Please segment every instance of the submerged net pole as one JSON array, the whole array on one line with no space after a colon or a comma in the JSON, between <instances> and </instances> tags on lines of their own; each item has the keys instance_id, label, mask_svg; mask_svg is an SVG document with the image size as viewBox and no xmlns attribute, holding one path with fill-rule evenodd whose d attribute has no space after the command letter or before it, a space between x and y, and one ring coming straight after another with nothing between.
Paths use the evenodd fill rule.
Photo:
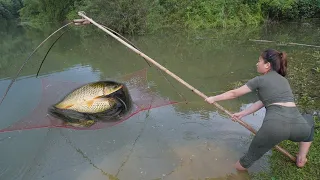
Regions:
<instances>
[{"instance_id":1,"label":"submerged net pole","mask_svg":"<svg viewBox=\"0 0 320 180\"><path fill-rule=\"evenodd\" d=\"M149 57L126 42L109 31L101 25L97 23L90 18L85 15L85 13L80 11L79 13L78 11L78 15L84 18L108 34L116 39L136 53L144 58L169 75L174 78L179 82L189 88L191 91L205 99L207 98L207 96L195 88L190 85L179 77ZM297 159L284 149L276 145L275 148L282 153L291 159L291 160L295 162L296 160ZM240 119L236 118L237 122L246 128L254 134L256 134L256 130L246 123ZM227 114L232 118L232 114L227 110L217 103L215 102L212 104L214 105L219 109Z\"/></svg>"}]
</instances>

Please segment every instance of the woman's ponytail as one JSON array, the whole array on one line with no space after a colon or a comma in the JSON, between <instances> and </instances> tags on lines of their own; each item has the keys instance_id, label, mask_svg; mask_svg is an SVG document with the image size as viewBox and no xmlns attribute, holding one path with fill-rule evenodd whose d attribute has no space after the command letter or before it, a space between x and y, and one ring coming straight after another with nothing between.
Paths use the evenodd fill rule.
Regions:
<instances>
[{"instance_id":1,"label":"woman's ponytail","mask_svg":"<svg viewBox=\"0 0 320 180\"><path fill-rule=\"evenodd\" d=\"M261 55L265 62L265 63L269 62L271 65L272 69L276 71L278 73L284 77L286 76L287 72L287 54L284 52L280 52L276 50L272 49L268 49L263 52L262 53Z\"/></svg>"},{"instance_id":2,"label":"woman's ponytail","mask_svg":"<svg viewBox=\"0 0 320 180\"><path fill-rule=\"evenodd\" d=\"M287 54L285 52L281 52L279 53L280 59L280 67L278 73L285 77L287 73Z\"/></svg>"}]
</instances>

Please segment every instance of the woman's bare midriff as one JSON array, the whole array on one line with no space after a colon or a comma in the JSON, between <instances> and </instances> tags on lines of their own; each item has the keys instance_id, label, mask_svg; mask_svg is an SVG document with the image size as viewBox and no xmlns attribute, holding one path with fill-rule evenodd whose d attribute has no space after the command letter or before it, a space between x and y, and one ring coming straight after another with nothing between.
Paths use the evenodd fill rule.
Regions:
<instances>
[{"instance_id":1,"label":"woman's bare midriff","mask_svg":"<svg viewBox=\"0 0 320 180\"><path fill-rule=\"evenodd\" d=\"M289 107L294 107L297 105L293 102L280 102L276 103L273 103L269 105L279 105Z\"/></svg>"}]
</instances>

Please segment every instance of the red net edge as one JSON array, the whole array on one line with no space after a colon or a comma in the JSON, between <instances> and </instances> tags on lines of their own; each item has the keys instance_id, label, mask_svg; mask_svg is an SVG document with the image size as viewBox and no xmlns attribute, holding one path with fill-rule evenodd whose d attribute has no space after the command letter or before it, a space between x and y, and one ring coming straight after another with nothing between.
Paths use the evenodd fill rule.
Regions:
<instances>
[{"instance_id":1,"label":"red net edge","mask_svg":"<svg viewBox=\"0 0 320 180\"><path fill-rule=\"evenodd\" d=\"M7 132L19 130L27 130L43 128L65 128L79 130L89 130L100 129L113 126L123 122L142 111L169 105L179 103L179 101L171 101L157 95L148 88L147 83L148 83L146 78L147 74L147 68L128 74L122 76L108 79L114 80L125 83L127 86L130 94L132 98L132 108L130 113L124 116L117 121L113 122L96 122L93 126L86 128L77 127L66 125L59 119L48 115L47 111L48 107L57 102L63 97L74 89L87 83L81 83L64 81L50 80L50 78L41 78L42 88L42 97L40 101L33 111L25 117L21 119L17 122L6 128L0 130L0 132Z\"/></svg>"}]
</instances>

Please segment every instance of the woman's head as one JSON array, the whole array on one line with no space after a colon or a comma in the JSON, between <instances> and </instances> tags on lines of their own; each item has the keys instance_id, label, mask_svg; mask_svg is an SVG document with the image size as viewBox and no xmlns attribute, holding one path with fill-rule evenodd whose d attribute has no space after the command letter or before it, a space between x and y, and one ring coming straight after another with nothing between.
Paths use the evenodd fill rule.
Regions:
<instances>
[{"instance_id":1,"label":"woman's head","mask_svg":"<svg viewBox=\"0 0 320 180\"><path fill-rule=\"evenodd\" d=\"M279 73L280 75L285 76L286 76L287 64L287 56L285 52L280 52L276 50L272 49L268 49L264 51L263 51L260 56L257 64L257 71L260 73L264 74L270 71L271 70L273 70Z\"/></svg>"}]
</instances>

